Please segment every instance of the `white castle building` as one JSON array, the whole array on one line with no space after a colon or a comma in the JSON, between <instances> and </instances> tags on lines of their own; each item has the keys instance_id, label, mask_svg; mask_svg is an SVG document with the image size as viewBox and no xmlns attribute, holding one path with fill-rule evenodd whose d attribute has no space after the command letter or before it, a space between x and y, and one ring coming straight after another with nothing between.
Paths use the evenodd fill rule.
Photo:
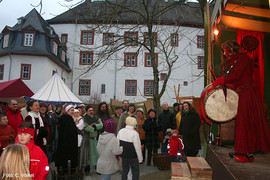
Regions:
<instances>
[{"instance_id":1,"label":"white castle building","mask_svg":"<svg viewBox=\"0 0 270 180\"><path fill-rule=\"evenodd\" d=\"M149 43L147 26L137 18L131 15L120 14L110 23L104 23L105 15L108 11L105 7L105 2L92 2L88 0L46 22L41 17L34 8L23 20L23 27L16 29L21 24L16 24L13 28L7 27L2 31L0 54L0 82L15 79L21 77L34 93L45 84L56 69L74 94L85 103L89 103L91 97L97 97L104 101L108 102L112 99L121 100L127 99L131 102L142 101L153 96L153 71L148 49L140 42ZM175 99L174 87L180 85L180 96L190 96L199 97L204 85L204 53L203 48L204 30L199 5L195 3L182 4L178 5L154 21L153 32L155 42L155 53L161 87L164 83L163 79L168 75L168 66L165 60L175 61L161 102L168 102L171 106ZM28 21L31 13L37 20ZM20 37L12 35L13 31L19 33Z\"/></svg>"}]
</instances>

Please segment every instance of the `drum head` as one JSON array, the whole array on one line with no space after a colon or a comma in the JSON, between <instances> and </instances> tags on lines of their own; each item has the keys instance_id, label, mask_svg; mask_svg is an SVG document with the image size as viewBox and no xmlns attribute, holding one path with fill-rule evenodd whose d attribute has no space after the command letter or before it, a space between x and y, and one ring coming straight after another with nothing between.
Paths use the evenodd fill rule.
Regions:
<instances>
[{"instance_id":1,"label":"drum head","mask_svg":"<svg viewBox=\"0 0 270 180\"><path fill-rule=\"evenodd\" d=\"M220 88L221 89L216 89L210 94L208 96L205 102L205 111L207 116L212 120L218 122L226 122L231 120L235 118L237 114L238 104L238 93L235 91L229 88L227 88L227 101L225 101L225 97L222 89Z\"/></svg>"}]
</instances>

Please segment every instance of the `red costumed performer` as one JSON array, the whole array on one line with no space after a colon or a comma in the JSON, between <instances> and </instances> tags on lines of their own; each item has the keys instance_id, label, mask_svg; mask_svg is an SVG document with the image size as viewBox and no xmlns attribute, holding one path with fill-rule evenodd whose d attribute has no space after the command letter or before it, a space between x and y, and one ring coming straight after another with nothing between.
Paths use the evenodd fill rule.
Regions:
<instances>
[{"instance_id":1,"label":"red costumed performer","mask_svg":"<svg viewBox=\"0 0 270 180\"><path fill-rule=\"evenodd\" d=\"M228 83L233 85L239 94L238 110L236 119L235 124L235 153L230 153L230 156L235 160L239 162L254 162L254 153L258 151L266 152L270 152L270 134L267 123L266 118L260 96L259 95L257 87L253 80L253 65L249 57L243 53L239 52L240 46L236 41L227 41L223 46L224 55L226 58L230 68L228 73L223 77L219 78L211 84L214 87Z\"/></svg>"}]
</instances>

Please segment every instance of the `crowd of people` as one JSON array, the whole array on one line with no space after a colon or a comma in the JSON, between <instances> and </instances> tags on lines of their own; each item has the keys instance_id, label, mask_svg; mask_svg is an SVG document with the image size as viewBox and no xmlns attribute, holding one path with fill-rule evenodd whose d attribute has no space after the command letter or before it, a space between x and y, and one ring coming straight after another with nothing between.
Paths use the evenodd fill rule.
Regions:
<instances>
[{"instance_id":1,"label":"crowd of people","mask_svg":"<svg viewBox=\"0 0 270 180\"><path fill-rule=\"evenodd\" d=\"M117 172L122 173L122 179L126 179L131 176L135 179L139 179L140 169L138 164L146 162L147 166L155 165L152 155L157 152L161 145L161 153L169 153L172 162L184 160L185 156L196 156L200 147L200 137L199 133L200 125L200 117L194 108L187 101L182 104L175 103L171 112L167 102L163 103L161 113L157 114L155 110L151 109L147 112L142 108L136 108L135 104L130 103L126 100L122 101L122 106L115 107L112 115L107 103L103 102L99 104L97 109L89 105L79 105L79 106L56 104L56 106L35 100L28 101L25 108L19 109L17 101L13 98L8 104L7 111L0 115L0 135L1 149L4 150L0 160L0 176L8 175L14 171L7 172L6 156L10 153L6 151L21 151L21 156L24 152L24 148L20 145L26 146L28 150L27 156L28 160L21 162L22 169L18 170L29 174L28 178L37 179L46 179L49 172L49 163L54 162L60 175L65 175L69 172L73 173L79 169L83 169L86 174L90 175L90 169L94 168L96 172L101 175L101 179L110 179L111 175ZM24 170L23 164L31 168Z\"/></svg>"}]
</instances>

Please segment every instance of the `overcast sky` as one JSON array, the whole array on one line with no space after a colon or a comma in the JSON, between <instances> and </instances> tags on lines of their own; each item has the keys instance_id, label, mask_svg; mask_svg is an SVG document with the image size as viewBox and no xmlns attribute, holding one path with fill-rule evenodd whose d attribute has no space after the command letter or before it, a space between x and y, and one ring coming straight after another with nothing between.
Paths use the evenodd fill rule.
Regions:
<instances>
[{"instance_id":1,"label":"overcast sky","mask_svg":"<svg viewBox=\"0 0 270 180\"><path fill-rule=\"evenodd\" d=\"M0 0L0 32L2 32L3 28L7 25L12 27L13 26L17 23L17 18L24 16L27 14L40 3L40 0ZM45 20L50 19L68 10L72 5L76 5L82 1L83 0L43 0L43 4L41 14L42 16ZM35 8L39 13L40 11L40 6L39 6Z\"/></svg>"}]
</instances>

